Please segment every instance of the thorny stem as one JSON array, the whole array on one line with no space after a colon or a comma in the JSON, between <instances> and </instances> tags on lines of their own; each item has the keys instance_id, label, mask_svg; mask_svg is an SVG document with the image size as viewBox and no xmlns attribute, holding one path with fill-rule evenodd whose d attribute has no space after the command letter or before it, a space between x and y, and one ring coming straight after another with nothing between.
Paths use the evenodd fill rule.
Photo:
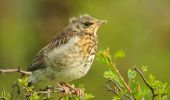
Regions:
<instances>
[{"instance_id":1,"label":"thorny stem","mask_svg":"<svg viewBox=\"0 0 170 100\"><path fill-rule=\"evenodd\" d=\"M4 76L4 73L16 72L26 75L30 75L32 73L30 72L19 69L21 68L19 67L16 69L0 69L0 71Z\"/></svg>"},{"instance_id":2,"label":"thorny stem","mask_svg":"<svg viewBox=\"0 0 170 100\"><path fill-rule=\"evenodd\" d=\"M119 71L116 67L111 61L110 63L112 67L113 67L120 78L127 89L129 93L132 93L132 90L131 89L127 84L122 76Z\"/></svg>"}]
</instances>

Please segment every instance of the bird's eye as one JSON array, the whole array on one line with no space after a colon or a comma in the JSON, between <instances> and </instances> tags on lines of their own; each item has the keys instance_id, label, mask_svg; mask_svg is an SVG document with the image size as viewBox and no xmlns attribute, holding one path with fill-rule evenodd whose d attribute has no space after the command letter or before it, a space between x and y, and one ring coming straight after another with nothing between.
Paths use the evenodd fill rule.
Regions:
<instances>
[{"instance_id":1,"label":"bird's eye","mask_svg":"<svg viewBox=\"0 0 170 100\"><path fill-rule=\"evenodd\" d=\"M84 22L84 24L87 28L88 27L94 23L90 22Z\"/></svg>"}]
</instances>

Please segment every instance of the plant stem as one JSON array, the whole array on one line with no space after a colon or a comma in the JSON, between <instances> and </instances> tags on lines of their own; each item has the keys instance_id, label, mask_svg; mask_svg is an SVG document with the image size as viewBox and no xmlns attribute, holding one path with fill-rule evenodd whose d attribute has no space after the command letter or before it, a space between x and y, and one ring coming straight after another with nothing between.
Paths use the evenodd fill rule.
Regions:
<instances>
[{"instance_id":1,"label":"plant stem","mask_svg":"<svg viewBox=\"0 0 170 100\"><path fill-rule=\"evenodd\" d=\"M132 93L132 90L131 89L127 84L122 76L119 71L116 67L111 61L110 63L112 67L113 67L120 78L127 89L129 93Z\"/></svg>"}]
</instances>

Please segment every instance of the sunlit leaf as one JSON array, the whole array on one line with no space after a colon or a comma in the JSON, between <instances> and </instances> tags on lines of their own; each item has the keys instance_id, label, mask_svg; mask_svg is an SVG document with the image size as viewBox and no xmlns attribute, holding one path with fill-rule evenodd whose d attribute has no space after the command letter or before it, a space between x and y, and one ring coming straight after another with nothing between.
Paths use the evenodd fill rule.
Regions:
<instances>
[{"instance_id":1,"label":"sunlit leaf","mask_svg":"<svg viewBox=\"0 0 170 100\"><path fill-rule=\"evenodd\" d=\"M136 72L131 70L132 69L128 69L128 76L129 80L134 79L136 76Z\"/></svg>"},{"instance_id":2,"label":"sunlit leaf","mask_svg":"<svg viewBox=\"0 0 170 100\"><path fill-rule=\"evenodd\" d=\"M140 69L144 72L149 71L147 66L141 66L141 68Z\"/></svg>"},{"instance_id":3,"label":"sunlit leaf","mask_svg":"<svg viewBox=\"0 0 170 100\"><path fill-rule=\"evenodd\" d=\"M85 96L85 100L86 100L94 98L94 95L90 94L91 93L86 93Z\"/></svg>"},{"instance_id":4,"label":"sunlit leaf","mask_svg":"<svg viewBox=\"0 0 170 100\"><path fill-rule=\"evenodd\" d=\"M125 52L122 50L118 50L114 55L114 59L118 59L126 57L125 56Z\"/></svg>"},{"instance_id":5,"label":"sunlit leaf","mask_svg":"<svg viewBox=\"0 0 170 100\"><path fill-rule=\"evenodd\" d=\"M109 48L106 49L102 51L99 51L97 54L98 59L108 65L108 63L109 65L112 60L112 58L109 52Z\"/></svg>"},{"instance_id":6,"label":"sunlit leaf","mask_svg":"<svg viewBox=\"0 0 170 100\"><path fill-rule=\"evenodd\" d=\"M124 87L124 85L123 85L121 80L120 80L119 76L114 73L114 71L113 71L110 69L104 72L104 77L108 79L111 79L112 81L112 79L116 81L121 87Z\"/></svg>"}]
</instances>

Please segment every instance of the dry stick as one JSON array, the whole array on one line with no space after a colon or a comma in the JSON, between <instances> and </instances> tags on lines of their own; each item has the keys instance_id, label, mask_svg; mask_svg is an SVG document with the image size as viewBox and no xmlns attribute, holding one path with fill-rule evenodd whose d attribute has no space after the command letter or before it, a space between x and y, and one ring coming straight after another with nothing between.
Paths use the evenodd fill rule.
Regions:
<instances>
[{"instance_id":1,"label":"dry stick","mask_svg":"<svg viewBox=\"0 0 170 100\"><path fill-rule=\"evenodd\" d=\"M19 67L16 69L0 69L0 71L2 74L7 73L16 72L26 75L30 75L32 73L30 72L19 69L21 68Z\"/></svg>"},{"instance_id":2,"label":"dry stick","mask_svg":"<svg viewBox=\"0 0 170 100\"><path fill-rule=\"evenodd\" d=\"M116 67L111 61L110 63L112 67L113 67L120 78L123 82L125 86L129 92L130 93L132 93L131 89L127 84L122 76L119 71Z\"/></svg>"},{"instance_id":3,"label":"dry stick","mask_svg":"<svg viewBox=\"0 0 170 100\"><path fill-rule=\"evenodd\" d=\"M154 93L154 90L149 84L146 80L142 72L141 72L135 65L134 70L137 71L142 78L142 79L148 88L151 90L152 94L152 100L154 100L155 96L156 96L158 95Z\"/></svg>"}]
</instances>

